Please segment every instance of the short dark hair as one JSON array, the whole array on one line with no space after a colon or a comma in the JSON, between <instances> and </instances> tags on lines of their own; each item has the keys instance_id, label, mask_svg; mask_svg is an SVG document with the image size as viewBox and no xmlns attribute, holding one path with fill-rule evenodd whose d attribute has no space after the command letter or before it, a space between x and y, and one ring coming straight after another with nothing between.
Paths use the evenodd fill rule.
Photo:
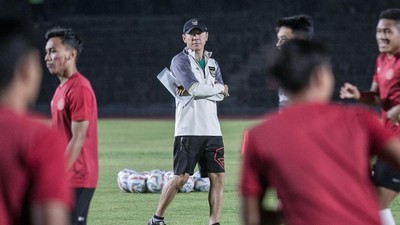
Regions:
<instances>
[{"instance_id":1,"label":"short dark hair","mask_svg":"<svg viewBox=\"0 0 400 225\"><path fill-rule=\"evenodd\" d=\"M314 69L319 66L324 66L322 65L330 66L330 57L328 51L322 43L312 40L294 39L285 43L280 50L274 50L268 64L268 71L272 76L284 90L290 93L297 93L303 90L309 86L311 77Z\"/></svg>"},{"instance_id":2,"label":"short dark hair","mask_svg":"<svg viewBox=\"0 0 400 225\"><path fill-rule=\"evenodd\" d=\"M380 13L379 19L387 19L394 20L398 22L400 22L400 9L398 8L390 8L385 10Z\"/></svg>"},{"instance_id":3,"label":"short dark hair","mask_svg":"<svg viewBox=\"0 0 400 225\"><path fill-rule=\"evenodd\" d=\"M16 69L21 60L33 51L37 49L34 40L33 35L33 31L32 27L30 23L26 21L12 18L1 18L0 21L0 64L0 90L2 90L8 86L12 80Z\"/></svg>"},{"instance_id":4,"label":"short dark hair","mask_svg":"<svg viewBox=\"0 0 400 225\"><path fill-rule=\"evenodd\" d=\"M310 16L303 14L299 14L301 15L290 16L292 17L286 17L279 19L276 23L276 31L277 31L282 27L287 27L291 29L295 33L304 37L305 38L312 38L314 33L313 22L312 18Z\"/></svg>"},{"instance_id":5,"label":"short dark hair","mask_svg":"<svg viewBox=\"0 0 400 225\"><path fill-rule=\"evenodd\" d=\"M54 27L46 32L45 37L45 38L47 42L50 38L57 37L61 38L63 44L76 49L77 51L77 59L83 49L83 42L79 36L70 28Z\"/></svg>"}]
</instances>

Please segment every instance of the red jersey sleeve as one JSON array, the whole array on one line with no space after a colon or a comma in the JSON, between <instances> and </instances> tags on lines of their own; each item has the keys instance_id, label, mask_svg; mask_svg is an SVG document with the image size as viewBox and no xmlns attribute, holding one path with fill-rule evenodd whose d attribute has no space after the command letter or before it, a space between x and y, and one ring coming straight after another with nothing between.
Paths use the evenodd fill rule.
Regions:
<instances>
[{"instance_id":1,"label":"red jersey sleeve","mask_svg":"<svg viewBox=\"0 0 400 225\"><path fill-rule=\"evenodd\" d=\"M31 197L34 202L43 202L49 200L58 200L65 203L68 206L72 206L72 195L66 172L65 151L66 147L60 139L55 130L46 129L47 132L40 132L42 133L30 147L27 153L28 157L28 162L33 178Z\"/></svg>"},{"instance_id":2,"label":"red jersey sleeve","mask_svg":"<svg viewBox=\"0 0 400 225\"><path fill-rule=\"evenodd\" d=\"M258 156L258 150L253 136L251 130L247 135L247 139L243 144L243 157L241 173L240 184L240 189L242 197L259 197L263 196L267 187L267 181L263 178L267 171L260 170L260 156Z\"/></svg>"},{"instance_id":3,"label":"red jersey sleeve","mask_svg":"<svg viewBox=\"0 0 400 225\"><path fill-rule=\"evenodd\" d=\"M69 94L68 96L69 100L69 108L71 115L71 119L74 121L90 120L91 118L93 109L95 104L94 103L95 101L91 90L88 88L84 86L79 86L77 87L72 89Z\"/></svg>"}]
</instances>

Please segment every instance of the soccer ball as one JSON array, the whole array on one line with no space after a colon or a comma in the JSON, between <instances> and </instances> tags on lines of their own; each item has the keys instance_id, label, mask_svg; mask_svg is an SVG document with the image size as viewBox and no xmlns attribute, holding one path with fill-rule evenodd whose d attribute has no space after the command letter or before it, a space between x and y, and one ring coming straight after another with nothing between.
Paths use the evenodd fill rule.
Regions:
<instances>
[{"instance_id":1,"label":"soccer ball","mask_svg":"<svg viewBox=\"0 0 400 225\"><path fill-rule=\"evenodd\" d=\"M164 180L165 184L169 182L172 178L174 174L173 171L169 171L165 173L164 176Z\"/></svg>"},{"instance_id":2,"label":"soccer ball","mask_svg":"<svg viewBox=\"0 0 400 225\"><path fill-rule=\"evenodd\" d=\"M150 174L165 174L165 171L156 169L157 170L154 170L150 171Z\"/></svg>"},{"instance_id":3,"label":"soccer ball","mask_svg":"<svg viewBox=\"0 0 400 225\"><path fill-rule=\"evenodd\" d=\"M128 183L127 184L128 177L132 174L137 173L133 170L129 169L124 169L120 171L117 176L117 183L120 190L125 192L129 192Z\"/></svg>"},{"instance_id":4,"label":"soccer ball","mask_svg":"<svg viewBox=\"0 0 400 225\"><path fill-rule=\"evenodd\" d=\"M174 175L173 171L152 170L152 171L137 172L131 169L123 169L118 173L117 178L117 182L119 189L125 192L133 192L140 193L148 191L154 193L160 193L165 185L172 179ZM185 193L192 192L193 190L205 192L209 190L210 183L208 178L201 178L200 172L196 172L191 177L190 175L188 180L182 187L179 191Z\"/></svg>"},{"instance_id":5,"label":"soccer ball","mask_svg":"<svg viewBox=\"0 0 400 225\"><path fill-rule=\"evenodd\" d=\"M185 193L192 192L194 187L194 181L192 177L190 176L188 180L182 187L179 191Z\"/></svg>"},{"instance_id":6,"label":"soccer ball","mask_svg":"<svg viewBox=\"0 0 400 225\"><path fill-rule=\"evenodd\" d=\"M146 181L147 177L144 175L136 173L134 173L129 176L127 180L127 186L130 192L136 192L141 193L146 191Z\"/></svg>"},{"instance_id":7,"label":"soccer ball","mask_svg":"<svg viewBox=\"0 0 400 225\"><path fill-rule=\"evenodd\" d=\"M148 191L152 192L153 193L157 193L161 192L165 182L164 177L164 173L157 172L155 173L150 173L150 174L147 178L147 187Z\"/></svg>"},{"instance_id":8,"label":"soccer ball","mask_svg":"<svg viewBox=\"0 0 400 225\"><path fill-rule=\"evenodd\" d=\"M209 191L210 185L210 183L209 178L207 178L197 177L194 182L194 190L198 191L205 192Z\"/></svg>"},{"instance_id":9,"label":"soccer ball","mask_svg":"<svg viewBox=\"0 0 400 225\"><path fill-rule=\"evenodd\" d=\"M198 171L196 172L192 175L192 177L195 181L196 179L201 177L201 175L199 171Z\"/></svg>"},{"instance_id":10,"label":"soccer ball","mask_svg":"<svg viewBox=\"0 0 400 225\"><path fill-rule=\"evenodd\" d=\"M150 174L150 172L146 171L142 171L144 172L139 172L139 174L146 176L146 179Z\"/></svg>"}]
</instances>

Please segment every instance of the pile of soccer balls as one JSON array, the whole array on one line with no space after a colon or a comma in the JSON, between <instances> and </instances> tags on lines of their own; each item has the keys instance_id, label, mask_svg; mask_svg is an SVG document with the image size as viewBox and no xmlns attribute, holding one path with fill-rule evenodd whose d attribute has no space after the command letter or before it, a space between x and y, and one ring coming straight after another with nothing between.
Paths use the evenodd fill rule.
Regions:
<instances>
[{"instance_id":1,"label":"pile of soccer balls","mask_svg":"<svg viewBox=\"0 0 400 225\"><path fill-rule=\"evenodd\" d=\"M172 179L173 175L173 171L169 171L167 172L159 170L153 170L149 172L137 172L131 169L123 169L118 173L117 180L118 185L119 189L125 192L138 193L148 192L155 193L160 193L167 182ZM185 193L195 191L208 192L210 185L209 178L201 178L200 174L201 173L197 172L191 176L190 176L186 184L184 184L180 191Z\"/></svg>"}]
</instances>

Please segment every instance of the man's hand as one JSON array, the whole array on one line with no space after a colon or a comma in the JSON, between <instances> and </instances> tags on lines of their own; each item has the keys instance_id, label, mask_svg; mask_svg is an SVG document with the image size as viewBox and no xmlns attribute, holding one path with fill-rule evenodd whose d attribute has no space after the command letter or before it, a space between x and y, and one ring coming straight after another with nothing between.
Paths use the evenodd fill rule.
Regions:
<instances>
[{"instance_id":1,"label":"man's hand","mask_svg":"<svg viewBox=\"0 0 400 225\"><path fill-rule=\"evenodd\" d=\"M176 90L176 95L179 96L183 96L184 95L186 90L185 90L183 86L178 86Z\"/></svg>"},{"instance_id":2,"label":"man's hand","mask_svg":"<svg viewBox=\"0 0 400 225\"><path fill-rule=\"evenodd\" d=\"M230 96L229 95L229 90L228 85L224 85L224 90L223 95L226 97Z\"/></svg>"},{"instance_id":3,"label":"man's hand","mask_svg":"<svg viewBox=\"0 0 400 225\"><path fill-rule=\"evenodd\" d=\"M392 121L394 125L398 126L399 125L400 117L399 119L400 109L400 105L397 105L391 108L391 109L387 111L386 115L387 119L391 120Z\"/></svg>"},{"instance_id":4,"label":"man's hand","mask_svg":"<svg viewBox=\"0 0 400 225\"><path fill-rule=\"evenodd\" d=\"M357 87L349 83L346 83L341 87L340 92L340 98L343 99L352 99L359 100L361 96L361 94Z\"/></svg>"}]
</instances>

